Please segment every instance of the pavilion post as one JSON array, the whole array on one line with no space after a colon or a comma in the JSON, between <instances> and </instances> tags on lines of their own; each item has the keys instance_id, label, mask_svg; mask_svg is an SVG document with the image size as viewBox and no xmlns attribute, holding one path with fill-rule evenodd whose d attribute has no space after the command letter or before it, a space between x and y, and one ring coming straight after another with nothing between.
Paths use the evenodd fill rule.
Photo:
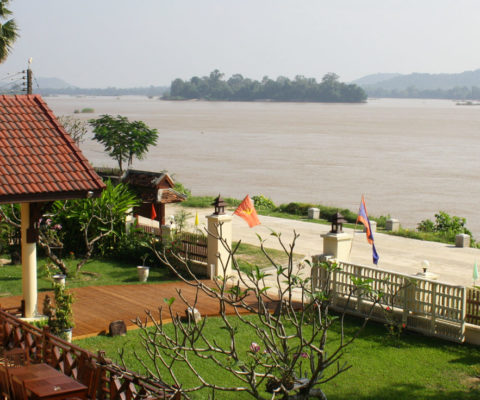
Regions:
<instances>
[{"instance_id":1,"label":"pavilion post","mask_svg":"<svg viewBox=\"0 0 480 400\"><path fill-rule=\"evenodd\" d=\"M29 318L35 316L37 311L37 265L36 242L28 239L27 232L30 227L30 221L31 207L30 203L21 203L21 244L22 266L22 276L23 298L25 302L25 317Z\"/></svg>"}]
</instances>

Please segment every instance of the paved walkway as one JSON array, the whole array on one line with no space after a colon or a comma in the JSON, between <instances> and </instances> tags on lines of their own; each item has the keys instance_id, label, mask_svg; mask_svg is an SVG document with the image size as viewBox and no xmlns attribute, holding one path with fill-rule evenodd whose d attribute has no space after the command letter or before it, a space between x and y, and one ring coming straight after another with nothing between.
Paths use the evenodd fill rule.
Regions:
<instances>
[{"instance_id":1,"label":"paved walkway","mask_svg":"<svg viewBox=\"0 0 480 400\"><path fill-rule=\"evenodd\" d=\"M408 274L415 274L421 271L423 260L428 260L430 265L429 272L437 274L439 281L454 284L470 286L473 284L472 277L475 259L480 263L480 250L469 248L457 248L453 245L409 239L386 234L376 233L375 240L377 251L380 257L378 267L388 270ZM264 216L260 216L261 225L251 228L239 217L233 215L233 240L253 244L259 244L257 234L267 239L266 247L281 249L275 237L270 236L271 229L281 234L286 243L290 242L294 230L300 235L295 248L295 252L309 257L316 254L321 254L323 250L323 242L320 235L329 231L331 226L319 224L279 218ZM373 266L371 246L366 242L365 234L359 229L354 233L352 229L344 228L345 233L355 234L351 255L350 262L369 266ZM198 211L201 229L206 226L205 216L213 212L212 208L206 209L186 209L191 215L187 222L192 227L194 223L195 212ZM174 214L182 207L172 206L167 209L167 216ZM476 283L480 284L480 280Z\"/></svg>"}]
</instances>

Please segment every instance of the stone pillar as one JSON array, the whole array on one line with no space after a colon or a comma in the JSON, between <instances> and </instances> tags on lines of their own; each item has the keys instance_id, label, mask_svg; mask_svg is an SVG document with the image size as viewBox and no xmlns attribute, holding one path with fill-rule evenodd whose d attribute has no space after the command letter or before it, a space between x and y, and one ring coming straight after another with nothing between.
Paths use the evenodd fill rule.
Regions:
<instances>
[{"instance_id":1,"label":"stone pillar","mask_svg":"<svg viewBox=\"0 0 480 400\"><path fill-rule=\"evenodd\" d=\"M331 256L336 259L341 261L349 262L351 246L352 246L352 235L343 232L339 233L335 233L329 232L329 233L321 235L323 239L323 256Z\"/></svg>"},{"instance_id":2,"label":"stone pillar","mask_svg":"<svg viewBox=\"0 0 480 400\"><path fill-rule=\"evenodd\" d=\"M398 219L392 219L389 219L386 221L385 230L395 232L399 230L400 228L400 223Z\"/></svg>"},{"instance_id":3,"label":"stone pillar","mask_svg":"<svg viewBox=\"0 0 480 400\"><path fill-rule=\"evenodd\" d=\"M213 214L206 217L208 222L208 242L207 261L209 266L214 265L215 276L223 276L225 271L226 277L230 276L232 271L231 266L231 261L228 252L220 240L220 236L224 239L231 249L232 237L232 216L223 214L218 215Z\"/></svg>"},{"instance_id":4,"label":"stone pillar","mask_svg":"<svg viewBox=\"0 0 480 400\"><path fill-rule=\"evenodd\" d=\"M470 236L467 234L457 234L455 238L455 246L458 247L470 247Z\"/></svg>"},{"instance_id":5,"label":"stone pillar","mask_svg":"<svg viewBox=\"0 0 480 400\"><path fill-rule=\"evenodd\" d=\"M308 211L308 218L311 219L319 219L320 217L320 209L316 208L309 208Z\"/></svg>"},{"instance_id":6,"label":"stone pillar","mask_svg":"<svg viewBox=\"0 0 480 400\"><path fill-rule=\"evenodd\" d=\"M30 318L36 316L37 308L37 269L36 246L36 242L29 243L27 239L27 229L30 228L30 203L21 203L21 245L22 267L22 278L23 298L25 302L25 317Z\"/></svg>"}]
</instances>

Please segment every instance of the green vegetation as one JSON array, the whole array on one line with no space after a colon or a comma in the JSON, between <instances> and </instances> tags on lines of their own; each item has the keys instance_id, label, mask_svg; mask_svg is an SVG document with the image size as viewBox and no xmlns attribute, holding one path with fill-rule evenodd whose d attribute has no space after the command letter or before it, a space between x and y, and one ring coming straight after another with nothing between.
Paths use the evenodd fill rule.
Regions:
<instances>
[{"instance_id":1,"label":"green vegetation","mask_svg":"<svg viewBox=\"0 0 480 400\"><path fill-rule=\"evenodd\" d=\"M382 400L386 399L399 400L416 399L435 400L474 400L480 397L480 350L475 346L455 344L406 332L402 333L393 346L384 325L369 323L342 359L354 366L322 387L329 400L357 399L362 400ZM145 372L133 354L134 350L149 365L141 344L140 331L128 331L127 336L113 338L102 336L76 341L75 344L93 351L101 349L106 351L108 357L119 360L118 350L125 349L124 358L128 367L139 372ZM212 364L193 360L202 371L208 371L208 378L218 383L233 385L231 375L221 369L212 368ZM221 324L217 318L210 318L207 323L205 336L214 337L223 345L227 342L226 330L219 329ZM251 344L253 332L242 324L237 335L237 348L244 349L245 360L249 358L248 353ZM329 330L329 343L326 347L332 349L338 343L340 335L338 323ZM346 336L352 335L358 328L360 321L352 318L346 318L345 325ZM181 380L187 386L195 383L195 378L185 370L181 374ZM248 395L235 393L222 393L222 399L249 399ZM207 398L207 393L199 394L198 399ZM232 324L238 324L235 318L229 318ZM167 379L166 371L162 371L162 378ZM256 320L252 315L251 320Z\"/></svg>"},{"instance_id":2,"label":"green vegetation","mask_svg":"<svg viewBox=\"0 0 480 400\"><path fill-rule=\"evenodd\" d=\"M163 97L172 100L195 99L237 101L253 101L260 100L306 102L364 102L367 97L363 89L354 84L346 84L338 81L338 76L333 73L326 74L318 84L314 78L307 78L298 74L293 81L285 77L278 77L275 81L266 76L260 81L252 80L239 74L235 74L227 80L223 79L224 75L218 70L214 70L207 76L201 78L194 76L188 82L178 78L171 83L170 93Z\"/></svg>"},{"instance_id":3,"label":"green vegetation","mask_svg":"<svg viewBox=\"0 0 480 400\"><path fill-rule=\"evenodd\" d=\"M10 0L1 0L0 5L0 63L4 62L7 58L11 51L14 43L19 36L18 32L18 28L14 19L5 20L13 13L7 8Z\"/></svg>"},{"instance_id":4,"label":"green vegetation","mask_svg":"<svg viewBox=\"0 0 480 400\"><path fill-rule=\"evenodd\" d=\"M457 234L469 234L471 238L470 247L479 247L480 244L475 242L471 232L466 227L466 219L458 216L451 216L443 211L439 211L435 216L435 221L427 219L420 222L417 227L417 230L401 229L396 232L386 232L395 235L415 239L433 241L445 243L455 243L455 238Z\"/></svg>"},{"instance_id":5,"label":"green vegetation","mask_svg":"<svg viewBox=\"0 0 480 400\"><path fill-rule=\"evenodd\" d=\"M150 146L155 145L158 137L158 133L156 129L148 128L144 122L140 121L134 121L130 122L127 117L119 116L113 117L109 115L103 115L96 119L89 120L90 125L93 127L94 139L100 143L103 144L108 155L117 161L119 166L120 171L123 171L123 163L127 162L129 167L132 163L134 158L142 159L147 153Z\"/></svg>"},{"instance_id":6,"label":"green vegetation","mask_svg":"<svg viewBox=\"0 0 480 400\"><path fill-rule=\"evenodd\" d=\"M179 203L183 206L186 207L201 208L205 208L212 207L212 203L213 203L216 197L212 196L189 196L185 202ZM241 200L227 197L223 200L231 207L237 207L241 202Z\"/></svg>"},{"instance_id":7,"label":"green vegetation","mask_svg":"<svg viewBox=\"0 0 480 400\"><path fill-rule=\"evenodd\" d=\"M96 111L92 108L88 107L87 108L83 108L81 111L81 113L93 113Z\"/></svg>"},{"instance_id":8,"label":"green vegetation","mask_svg":"<svg viewBox=\"0 0 480 400\"><path fill-rule=\"evenodd\" d=\"M254 266L258 266L260 269L273 267L272 265L265 256L258 246L250 245L242 242L239 246L235 256L239 265L239 269L244 272L250 271L254 270ZM265 249L271 258L281 265L286 265L288 262L288 255L286 255L284 251L273 249ZM299 254L294 254L295 260L301 260L304 256ZM235 242L232 244L233 248L236 244Z\"/></svg>"},{"instance_id":9,"label":"green vegetation","mask_svg":"<svg viewBox=\"0 0 480 400\"><path fill-rule=\"evenodd\" d=\"M128 284L139 284L136 267L141 261L140 256L135 262L131 262L115 260L101 260L95 259L86 263L80 272L76 273L76 266L79 261L72 257L65 260L69 273L67 280L67 284L68 288L72 288L90 286L98 286ZM0 267L0 297L13 296L22 294L22 272L21 265L4 265ZM37 272L38 276L38 287L39 291L48 291L53 290L53 284L50 275L61 272L52 266L46 259L39 259ZM176 280L165 267L156 266L150 268L149 283L162 283Z\"/></svg>"}]
</instances>

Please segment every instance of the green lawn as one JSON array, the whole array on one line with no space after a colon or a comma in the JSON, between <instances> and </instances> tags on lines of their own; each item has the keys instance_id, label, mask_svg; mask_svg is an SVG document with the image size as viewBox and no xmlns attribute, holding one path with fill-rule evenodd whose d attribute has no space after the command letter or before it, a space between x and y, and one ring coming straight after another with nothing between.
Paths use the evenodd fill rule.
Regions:
<instances>
[{"instance_id":1,"label":"green lawn","mask_svg":"<svg viewBox=\"0 0 480 400\"><path fill-rule=\"evenodd\" d=\"M69 288L88 286L96 286L122 284L139 284L136 268L137 264L133 264L116 261L104 260L92 260L85 265L77 275L73 274L67 278L67 284ZM19 295L22 293L22 284L21 279L22 273L20 265L5 265L0 267L0 297ZM148 281L150 283L160 283L175 280L167 268L157 267L151 267ZM38 261L38 291L52 290L52 282L47 276L44 258ZM75 271L76 260L66 260L69 271Z\"/></svg>"},{"instance_id":2,"label":"green lawn","mask_svg":"<svg viewBox=\"0 0 480 400\"><path fill-rule=\"evenodd\" d=\"M240 270L245 272L252 270L253 266L256 265L260 268L269 268L273 266L260 249L260 247L244 243L241 243L237 251L236 256ZM267 252L272 259L277 263L283 265L287 265L288 261L288 258L284 251L273 249L266 249ZM296 254L294 252L294 260L301 260L304 255ZM236 246L234 242L232 246Z\"/></svg>"},{"instance_id":3,"label":"green lawn","mask_svg":"<svg viewBox=\"0 0 480 400\"><path fill-rule=\"evenodd\" d=\"M386 336L386 329L383 325L370 323L360 337L347 351L342 360L351 364L352 368L325 385L323 389L329 400L360 399L358 400L409 399L471 400L480 398L480 351L478 347L451 343L410 333L404 333L397 346L393 346ZM75 344L93 351L100 349L107 351L108 357L118 360L118 349L125 348L125 361L131 369L143 372L141 366L132 354L134 350L146 360L139 338L140 331L131 331L124 337L111 338L106 336L92 338L76 341ZM205 362L196 362L197 367L210 379L219 384L225 384L232 381L228 373ZM254 332L242 326L238 333L238 348L244 348L246 354L251 342L256 340ZM217 340L227 342L218 319L210 319L208 325L209 335ZM186 387L195 383L194 378L184 368L177 372ZM223 399L245 399L250 398L245 394L220 393L216 398ZM347 318L346 329L347 334L352 334L360 321ZM333 345L339 341L338 327L330 331L329 342ZM194 398L207 399L208 393L200 393ZM162 378L168 380L164 370Z\"/></svg>"}]
</instances>

